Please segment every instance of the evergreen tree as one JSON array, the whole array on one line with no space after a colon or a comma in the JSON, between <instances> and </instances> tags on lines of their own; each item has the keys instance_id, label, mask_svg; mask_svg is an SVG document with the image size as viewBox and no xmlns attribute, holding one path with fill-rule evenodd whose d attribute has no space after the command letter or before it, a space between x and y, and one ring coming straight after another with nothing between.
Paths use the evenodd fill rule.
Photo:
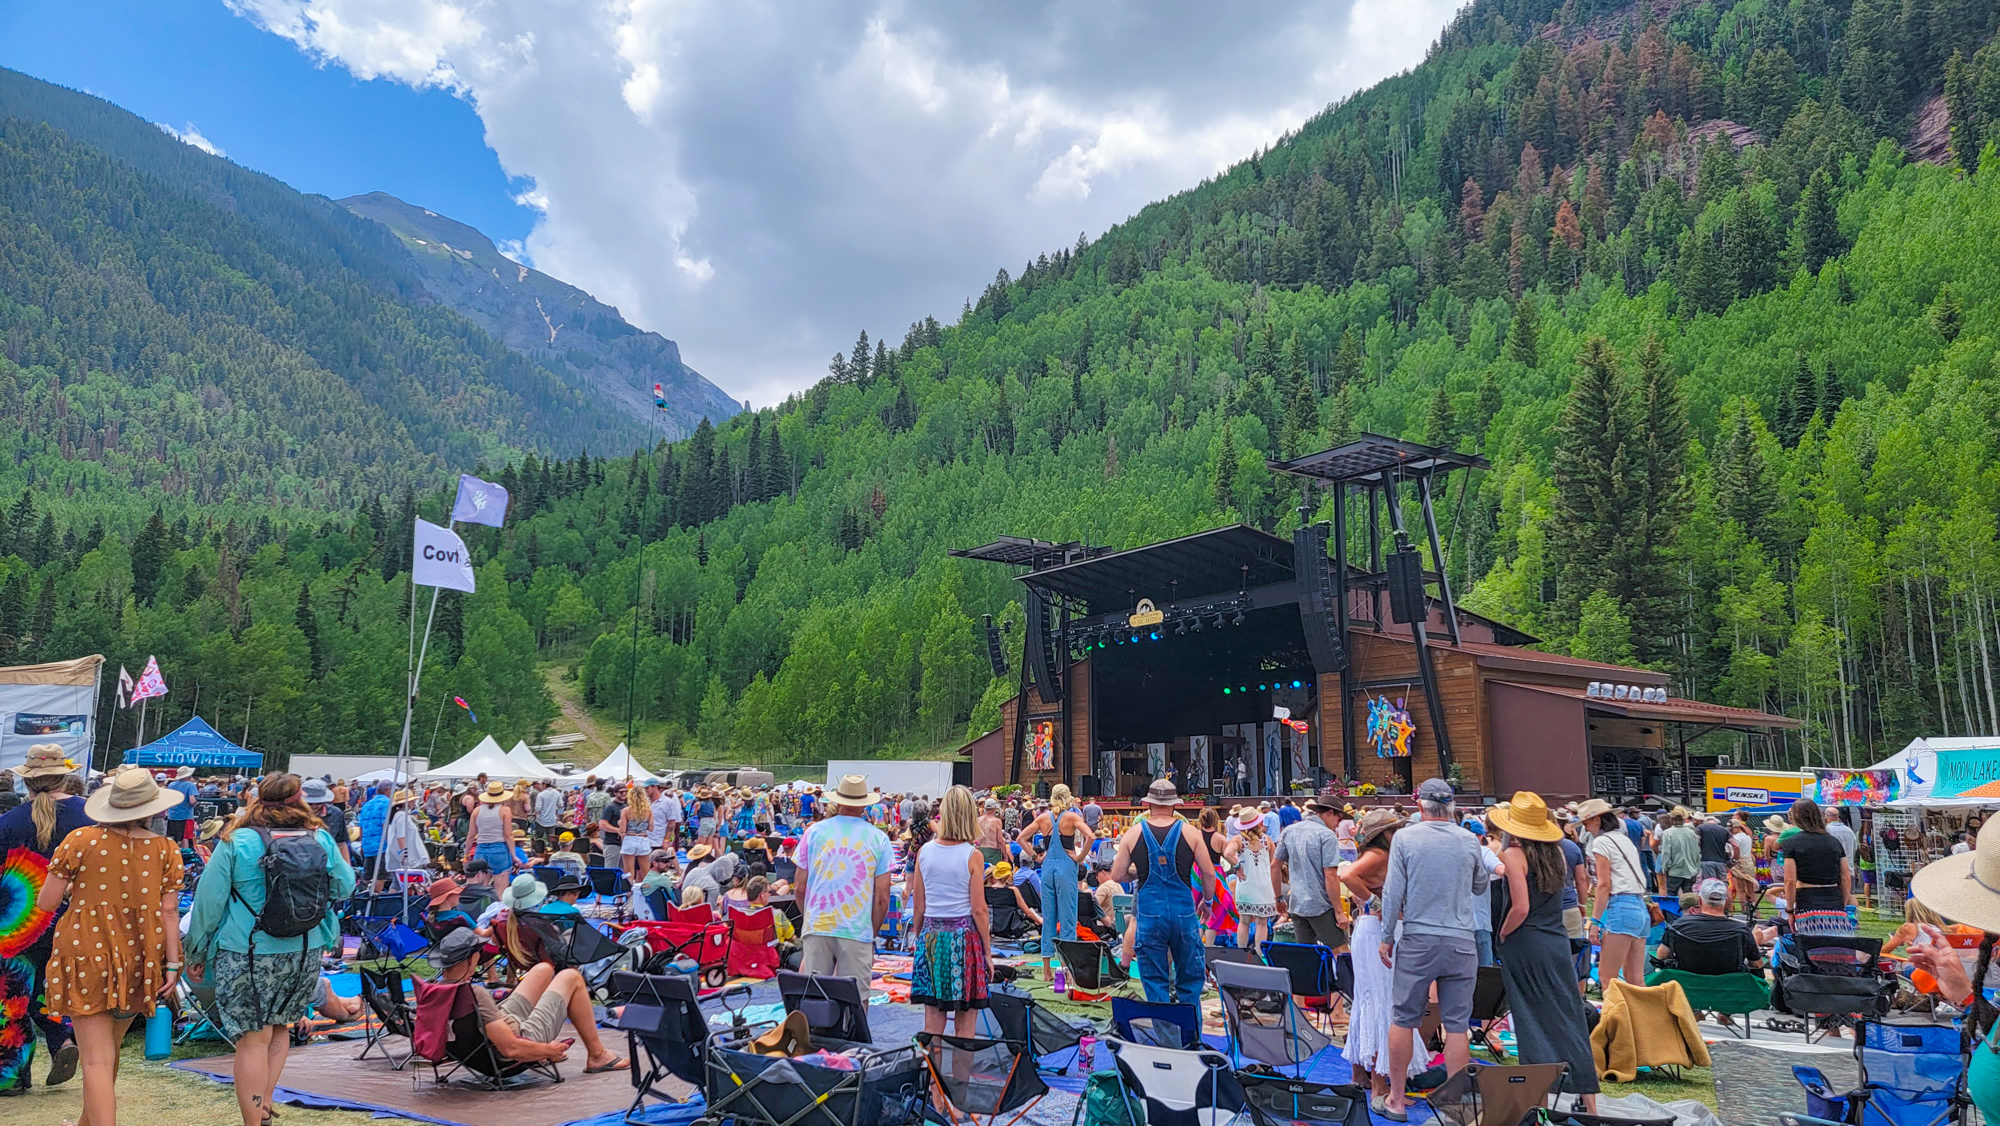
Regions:
<instances>
[{"instance_id":1,"label":"evergreen tree","mask_svg":"<svg viewBox=\"0 0 2000 1126\"><path fill-rule=\"evenodd\" d=\"M56 602L56 583L44 581L38 596L31 629L36 649L35 656L39 659L48 655L44 647L53 634Z\"/></svg>"},{"instance_id":2,"label":"evergreen tree","mask_svg":"<svg viewBox=\"0 0 2000 1126\"><path fill-rule=\"evenodd\" d=\"M1426 421L1424 441L1430 445L1449 448L1455 445L1457 424L1450 396L1446 388L1441 384L1436 390L1430 402Z\"/></svg>"},{"instance_id":3,"label":"evergreen tree","mask_svg":"<svg viewBox=\"0 0 2000 1126\"><path fill-rule=\"evenodd\" d=\"M1792 381L1780 390L1778 411L1776 417L1776 430L1782 444L1787 448L1795 448L1809 426L1812 418L1820 409L1819 400L1818 377L1812 370L1805 355L1800 353L1795 366Z\"/></svg>"},{"instance_id":4,"label":"evergreen tree","mask_svg":"<svg viewBox=\"0 0 2000 1126\"><path fill-rule=\"evenodd\" d=\"M17 659L22 653L20 640L30 629L28 614L28 583L24 572L13 571L0 587L0 655L9 660Z\"/></svg>"},{"instance_id":5,"label":"evergreen tree","mask_svg":"<svg viewBox=\"0 0 2000 1126\"><path fill-rule=\"evenodd\" d=\"M1948 345L1957 339L1962 329L1963 315L1950 283L1946 283L1940 287L1927 312L1928 322L1941 339Z\"/></svg>"},{"instance_id":6,"label":"evergreen tree","mask_svg":"<svg viewBox=\"0 0 2000 1126\"><path fill-rule=\"evenodd\" d=\"M1809 272L1817 275L1824 263L1841 252L1841 242L1836 213L1833 203L1831 179L1824 169L1816 169L1809 178L1798 208L1798 244L1800 248L1800 265Z\"/></svg>"},{"instance_id":7,"label":"evergreen tree","mask_svg":"<svg viewBox=\"0 0 2000 1126\"><path fill-rule=\"evenodd\" d=\"M763 468L764 445L762 438L763 416L759 413L752 416L751 429L746 445L746 455L743 476L743 498L746 503L755 503L766 499L766 475Z\"/></svg>"},{"instance_id":8,"label":"evergreen tree","mask_svg":"<svg viewBox=\"0 0 2000 1126\"><path fill-rule=\"evenodd\" d=\"M1737 522L1749 538L1771 546L1769 519L1777 504L1776 488L1767 470L1756 432L1754 406L1746 402L1740 405L1712 461L1712 486L1718 515Z\"/></svg>"},{"instance_id":9,"label":"evergreen tree","mask_svg":"<svg viewBox=\"0 0 2000 1126\"><path fill-rule=\"evenodd\" d=\"M142 604L151 604L158 590L163 565L168 555L167 539L168 535L161 510L158 506L134 539L131 552L134 595Z\"/></svg>"},{"instance_id":10,"label":"evergreen tree","mask_svg":"<svg viewBox=\"0 0 2000 1126\"><path fill-rule=\"evenodd\" d=\"M866 331L862 330L859 334L847 361L847 371L849 380L864 387L869 384L874 373L871 372L871 353L869 337Z\"/></svg>"},{"instance_id":11,"label":"evergreen tree","mask_svg":"<svg viewBox=\"0 0 2000 1126\"><path fill-rule=\"evenodd\" d=\"M1338 447L1354 440L1356 436L1354 390L1352 386L1343 386L1328 398L1323 412L1325 439L1329 447Z\"/></svg>"},{"instance_id":12,"label":"evergreen tree","mask_svg":"<svg viewBox=\"0 0 2000 1126\"><path fill-rule=\"evenodd\" d=\"M1343 331L1332 362L1330 374L1330 389L1335 391L1359 381L1363 371L1363 356L1358 336L1351 326Z\"/></svg>"},{"instance_id":13,"label":"evergreen tree","mask_svg":"<svg viewBox=\"0 0 2000 1126\"><path fill-rule=\"evenodd\" d=\"M766 449L764 457L765 480L765 496L772 498L788 495L791 487L790 467L782 448L778 427L775 421L766 431Z\"/></svg>"},{"instance_id":14,"label":"evergreen tree","mask_svg":"<svg viewBox=\"0 0 2000 1126\"><path fill-rule=\"evenodd\" d=\"M1975 92L1976 78L1960 50L1955 48L1946 64L1943 94L1948 116L1950 149L1953 160L1967 174L1977 173L1982 138Z\"/></svg>"},{"instance_id":15,"label":"evergreen tree","mask_svg":"<svg viewBox=\"0 0 2000 1126\"><path fill-rule=\"evenodd\" d=\"M1737 193L1724 226L1722 248L1722 271L1729 280L1730 297L1750 297L1772 288L1776 283L1776 250L1762 205L1751 192L1744 190Z\"/></svg>"},{"instance_id":16,"label":"evergreen tree","mask_svg":"<svg viewBox=\"0 0 2000 1126\"><path fill-rule=\"evenodd\" d=\"M311 603L310 584L301 582L294 617L294 623L306 641L308 657L307 674L310 679L319 680L325 673L325 658L321 643L316 616Z\"/></svg>"},{"instance_id":17,"label":"evergreen tree","mask_svg":"<svg viewBox=\"0 0 2000 1126\"><path fill-rule=\"evenodd\" d=\"M1538 315L1533 301L1525 298L1516 303L1506 339L1506 358L1534 369L1540 365Z\"/></svg>"},{"instance_id":18,"label":"evergreen tree","mask_svg":"<svg viewBox=\"0 0 2000 1126\"><path fill-rule=\"evenodd\" d=\"M1736 281L1727 268L1710 235L1694 230L1685 233L1680 265L1684 276L1680 288L1687 313L1701 312L1720 313L1733 297Z\"/></svg>"},{"instance_id":19,"label":"evergreen tree","mask_svg":"<svg viewBox=\"0 0 2000 1126\"><path fill-rule=\"evenodd\" d=\"M1492 368L1488 367L1483 374L1475 392L1475 419L1476 432L1483 443L1494 421L1504 407L1504 395Z\"/></svg>"},{"instance_id":20,"label":"evergreen tree","mask_svg":"<svg viewBox=\"0 0 2000 1126\"><path fill-rule=\"evenodd\" d=\"M1280 444L1280 456L1288 460L1314 451L1311 447L1316 444L1319 427L1319 405L1309 380L1300 379L1294 384L1287 407Z\"/></svg>"},{"instance_id":21,"label":"evergreen tree","mask_svg":"<svg viewBox=\"0 0 2000 1126\"><path fill-rule=\"evenodd\" d=\"M1578 358L1579 369L1556 425L1552 472L1555 495L1552 516L1547 528L1549 561L1557 579L1557 613L1572 623L1588 592L1615 588L1631 556L1633 512L1629 502L1630 410L1613 351L1602 337L1591 337Z\"/></svg>"},{"instance_id":22,"label":"evergreen tree","mask_svg":"<svg viewBox=\"0 0 2000 1126\"><path fill-rule=\"evenodd\" d=\"M33 547L33 553L29 561L38 568L58 558L58 534L53 512L45 510L41 515L36 531Z\"/></svg>"},{"instance_id":23,"label":"evergreen tree","mask_svg":"<svg viewBox=\"0 0 2000 1126\"><path fill-rule=\"evenodd\" d=\"M1628 561L1617 590L1637 631L1639 656L1649 663L1667 662L1676 656L1675 642L1685 630L1682 570L1676 552L1692 504L1686 475L1691 433L1677 375L1659 337L1650 337L1639 353L1628 466L1632 542Z\"/></svg>"},{"instance_id":24,"label":"evergreen tree","mask_svg":"<svg viewBox=\"0 0 2000 1126\"><path fill-rule=\"evenodd\" d=\"M1233 430L1226 417L1223 421L1221 440L1217 456L1213 480L1213 496L1218 509L1226 513L1235 507L1236 451Z\"/></svg>"}]
</instances>

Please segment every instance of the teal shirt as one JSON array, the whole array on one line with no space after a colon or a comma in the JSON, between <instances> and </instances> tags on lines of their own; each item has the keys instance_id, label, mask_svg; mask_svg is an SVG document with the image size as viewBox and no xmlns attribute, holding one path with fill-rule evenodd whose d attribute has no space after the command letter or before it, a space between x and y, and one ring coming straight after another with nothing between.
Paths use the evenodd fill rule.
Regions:
<instances>
[{"instance_id":1,"label":"teal shirt","mask_svg":"<svg viewBox=\"0 0 2000 1126\"><path fill-rule=\"evenodd\" d=\"M2000 1035L2000 1027L1990 1035L1989 1039L1973 1048L1967 1074L1967 1095L1987 1122L2000 1121L2000 1055L1992 1051L1992 1035Z\"/></svg>"},{"instance_id":2,"label":"teal shirt","mask_svg":"<svg viewBox=\"0 0 2000 1126\"><path fill-rule=\"evenodd\" d=\"M219 841L197 885L189 929L184 945L187 961L209 963L216 949L248 954L299 953L309 945L315 949L335 949L339 942L339 914L331 905L325 919L310 935L283 939L252 928L265 902L264 876L258 864L265 852L261 837L253 830L238 829L229 840ZM329 858L332 900L336 904L351 897L356 883L354 869L338 852L330 835L322 828L315 833Z\"/></svg>"}]
</instances>

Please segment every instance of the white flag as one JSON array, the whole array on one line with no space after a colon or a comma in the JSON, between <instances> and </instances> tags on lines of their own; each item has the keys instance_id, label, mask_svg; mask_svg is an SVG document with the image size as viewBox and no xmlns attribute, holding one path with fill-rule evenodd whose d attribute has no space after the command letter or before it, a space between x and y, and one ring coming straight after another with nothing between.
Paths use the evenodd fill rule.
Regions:
<instances>
[{"instance_id":1,"label":"white flag","mask_svg":"<svg viewBox=\"0 0 2000 1126\"><path fill-rule=\"evenodd\" d=\"M452 515L454 521L480 524L495 527L503 527L509 496L505 487L462 473Z\"/></svg>"},{"instance_id":2,"label":"white flag","mask_svg":"<svg viewBox=\"0 0 2000 1126\"><path fill-rule=\"evenodd\" d=\"M413 562L413 581L417 584L473 592L476 587L468 550L460 537L450 530L417 518L415 525Z\"/></svg>"}]
</instances>

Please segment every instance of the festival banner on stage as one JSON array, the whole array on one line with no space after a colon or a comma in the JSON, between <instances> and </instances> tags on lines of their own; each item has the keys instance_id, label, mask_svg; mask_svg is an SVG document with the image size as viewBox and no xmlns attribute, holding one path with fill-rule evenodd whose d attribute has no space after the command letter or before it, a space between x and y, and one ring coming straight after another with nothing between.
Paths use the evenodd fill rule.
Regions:
<instances>
[{"instance_id":1,"label":"festival banner on stage","mask_svg":"<svg viewBox=\"0 0 2000 1126\"><path fill-rule=\"evenodd\" d=\"M1823 806L1882 806L1902 797L1900 776L1895 770L1848 770L1815 768L1810 772L1815 776L1816 801Z\"/></svg>"},{"instance_id":2,"label":"festival banner on stage","mask_svg":"<svg viewBox=\"0 0 2000 1126\"><path fill-rule=\"evenodd\" d=\"M1146 750L1147 769L1150 776L1155 779L1165 777L1167 769L1167 745L1161 742L1147 743Z\"/></svg>"},{"instance_id":3,"label":"festival banner on stage","mask_svg":"<svg viewBox=\"0 0 2000 1126\"><path fill-rule=\"evenodd\" d=\"M1283 724L1274 720L1263 725L1264 752L1263 763L1262 793L1279 793L1283 785L1283 733L1287 730Z\"/></svg>"},{"instance_id":4,"label":"festival banner on stage","mask_svg":"<svg viewBox=\"0 0 2000 1126\"><path fill-rule=\"evenodd\" d=\"M1030 720L1027 735L1027 746L1030 769L1039 771L1054 770L1055 738L1056 719L1052 718Z\"/></svg>"}]
</instances>

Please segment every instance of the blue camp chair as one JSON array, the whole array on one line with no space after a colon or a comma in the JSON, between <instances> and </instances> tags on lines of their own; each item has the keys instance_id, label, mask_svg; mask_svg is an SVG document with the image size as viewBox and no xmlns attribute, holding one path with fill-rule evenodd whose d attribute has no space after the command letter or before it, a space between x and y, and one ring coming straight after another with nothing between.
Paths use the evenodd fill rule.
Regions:
<instances>
[{"instance_id":1,"label":"blue camp chair","mask_svg":"<svg viewBox=\"0 0 2000 1126\"><path fill-rule=\"evenodd\" d=\"M1201 1034L1202 1024L1199 1009L1192 1003L1172 1004L1127 997L1113 997L1112 1002L1112 1024L1117 1037L1130 1042L1172 1048L1198 1048L1202 1046Z\"/></svg>"},{"instance_id":2,"label":"blue camp chair","mask_svg":"<svg viewBox=\"0 0 2000 1126\"><path fill-rule=\"evenodd\" d=\"M1940 1126L1958 1118L1967 1100L1962 1085L1963 1060L1958 1029L1947 1025L1864 1023L1855 1044L1864 1098L1859 1116L1859 1126Z\"/></svg>"}]
</instances>

